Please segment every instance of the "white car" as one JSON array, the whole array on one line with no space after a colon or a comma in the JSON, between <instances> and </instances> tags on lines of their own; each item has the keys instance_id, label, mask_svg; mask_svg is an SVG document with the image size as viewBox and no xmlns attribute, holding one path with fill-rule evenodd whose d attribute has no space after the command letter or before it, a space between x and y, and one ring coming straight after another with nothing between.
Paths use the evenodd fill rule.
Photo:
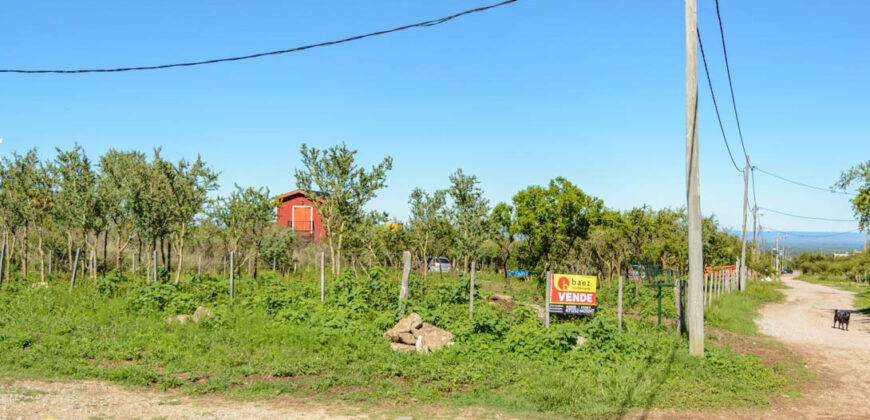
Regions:
<instances>
[{"instance_id":1,"label":"white car","mask_svg":"<svg viewBox=\"0 0 870 420\"><path fill-rule=\"evenodd\" d=\"M444 257L435 257L430 259L428 269L429 272L438 272L445 273L451 271L451 266L448 258Z\"/></svg>"}]
</instances>

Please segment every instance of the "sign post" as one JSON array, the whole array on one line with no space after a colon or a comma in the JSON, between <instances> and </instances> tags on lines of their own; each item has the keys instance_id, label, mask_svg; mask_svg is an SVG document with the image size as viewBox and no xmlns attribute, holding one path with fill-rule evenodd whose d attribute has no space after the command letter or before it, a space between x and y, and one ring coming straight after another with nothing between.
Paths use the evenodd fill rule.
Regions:
<instances>
[{"instance_id":1,"label":"sign post","mask_svg":"<svg viewBox=\"0 0 870 420\"><path fill-rule=\"evenodd\" d=\"M591 315L595 313L597 290L597 276L561 274L548 274L547 304L547 319L550 313L562 314Z\"/></svg>"},{"instance_id":2,"label":"sign post","mask_svg":"<svg viewBox=\"0 0 870 420\"><path fill-rule=\"evenodd\" d=\"M550 301L549 297L552 284L552 276L550 272L546 272L546 280L547 284L546 288L545 311L545 327L549 329L550 319Z\"/></svg>"}]
</instances>

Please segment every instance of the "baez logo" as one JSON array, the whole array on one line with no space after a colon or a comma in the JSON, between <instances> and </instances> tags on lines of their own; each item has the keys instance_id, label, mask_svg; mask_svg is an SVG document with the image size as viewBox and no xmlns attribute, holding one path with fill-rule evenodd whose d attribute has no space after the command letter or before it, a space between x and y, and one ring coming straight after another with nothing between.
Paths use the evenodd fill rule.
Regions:
<instances>
[{"instance_id":1,"label":"baez logo","mask_svg":"<svg viewBox=\"0 0 870 420\"><path fill-rule=\"evenodd\" d=\"M597 277L593 276L562 274L552 274L548 282L550 286L548 292L549 312L554 313L589 314L594 313L594 306L596 305Z\"/></svg>"}]
</instances>

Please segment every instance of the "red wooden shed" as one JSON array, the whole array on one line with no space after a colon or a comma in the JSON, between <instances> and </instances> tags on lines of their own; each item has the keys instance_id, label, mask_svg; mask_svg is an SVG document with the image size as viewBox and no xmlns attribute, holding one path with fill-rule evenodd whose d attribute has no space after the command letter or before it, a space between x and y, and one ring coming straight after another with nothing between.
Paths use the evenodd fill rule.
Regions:
<instances>
[{"instance_id":1,"label":"red wooden shed","mask_svg":"<svg viewBox=\"0 0 870 420\"><path fill-rule=\"evenodd\" d=\"M320 240L326 235L322 223L322 217L318 214L313 202L305 190L296 190L276 197L280 202L277 211L277 225L280 227L286 227L292 229L303 238L307 238L315 240Z\"/></svg>"}]
</instances>

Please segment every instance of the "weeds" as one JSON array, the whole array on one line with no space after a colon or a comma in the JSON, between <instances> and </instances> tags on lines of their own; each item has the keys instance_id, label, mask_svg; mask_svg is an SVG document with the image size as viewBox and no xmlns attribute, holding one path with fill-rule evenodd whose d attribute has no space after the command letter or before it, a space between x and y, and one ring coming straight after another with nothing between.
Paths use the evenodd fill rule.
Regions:
<instances>
[{"instance_id":1,"label":"weeds","mask_svg":"<svg viewBox=\"0 0 870 420\"><path fill-rule=\"evenodd\" d=\"M196 276L176 286L165 282L147 285L114 272L102 281L86 282L69 295L63 279L55 279L46 287L34 288L26 281L10 282L0 296L0 368L13 374L53 377L87 378L163 388L177 388L193 393L225 392L243 398L264 398L284 394L350 401L404 401L411 394L418 402L490 407L524 413L538 412L587 418L606 418L649 408L728 407L767 404L768 396L784 386L785 378L754 355L740 355L710 342L705 360L690 357L683 337L642 317L625 319L623 333L618 332L614 313L615 291L605 288L600 291L600 312L594 317L567 319L554 318L551 329L540 327L534 309L521 305L512 311L482 303L475 305L474 321L468 321L468 279L412 279L408 310L455 334L455 345L428 356L394 353L381 334L398 320L398 286L394 272L375 268L368 276L356 277L349 272L329 281L324 305L319 300L319 280L313 274L281 279L267 273L258 280L237 279L236 299L230 303L226 280ZM752 311L760 302L775 300L775 290L760 285L744 294L723 298L711 311L711 322L746 331L747 315L732 312ZM164 318L193 311L199 305L212 309L214 316L197 324L165 323ZM625 304L640 313L655 313L654 291L645 288L637 299L628 291ZM490 292L484 287L475 298L484 299ZM578 335L588 341L577 348Z\"/></svg>"}]
</instances>

